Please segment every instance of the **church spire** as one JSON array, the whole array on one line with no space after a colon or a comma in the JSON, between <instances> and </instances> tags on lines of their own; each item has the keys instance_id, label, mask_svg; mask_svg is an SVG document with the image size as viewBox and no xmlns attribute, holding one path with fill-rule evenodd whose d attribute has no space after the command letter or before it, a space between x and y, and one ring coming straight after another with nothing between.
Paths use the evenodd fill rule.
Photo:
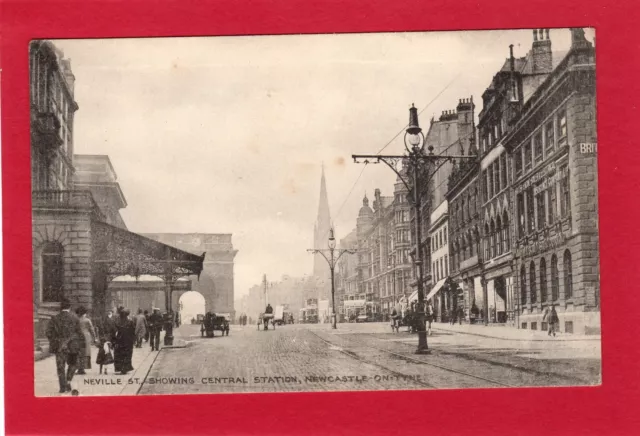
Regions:
<instances>
[{"instance_id":1,"label":"church spire","mask_svg":"<svg viewBox=\"0 0 640 436\"><path fill-rule=\"evenodd\" d=\"M320 192L318 210L314 231L314 248L322 249L327 248L328 240L332 224L329 207L324 168L324 164L322 164L322 168L320 186ZM327 278L329 275L329 268L325 259L319 254L315 254L314 259L314 275L315 277L328 283Z\"/></svg>"}]
</instances>

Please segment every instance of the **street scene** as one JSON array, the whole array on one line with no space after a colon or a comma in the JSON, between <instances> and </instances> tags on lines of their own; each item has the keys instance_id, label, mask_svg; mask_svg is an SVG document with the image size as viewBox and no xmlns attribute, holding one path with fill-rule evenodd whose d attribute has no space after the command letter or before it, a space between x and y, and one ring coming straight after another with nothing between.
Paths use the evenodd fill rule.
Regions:
<instances>
[{"instance_id":1,"label":"street scene","mask_svg":"<svg viewBox=\"0 0 640 436\"><path fill-rule=\"evenodd\" d=\"M595 49L593 28L490 31L87 40L37 40L29 44L30 66L33 242L34 388L36 396L95 396L587 386L601 384L601 351Z\"/></svg>"}]
</instances>

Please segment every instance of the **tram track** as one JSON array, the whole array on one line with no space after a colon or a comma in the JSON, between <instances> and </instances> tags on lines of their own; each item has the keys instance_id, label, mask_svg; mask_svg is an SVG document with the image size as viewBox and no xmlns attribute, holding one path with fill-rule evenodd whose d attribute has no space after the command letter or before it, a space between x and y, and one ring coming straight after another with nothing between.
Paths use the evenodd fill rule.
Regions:
<instances>
[{"instance_id":1,"label":"tram track","mask_svg":"<svg viewBox=\"0 0 640 436\"><path fill-rule=\"evenodd\" d=\"M386 349L366 344L359 343L356 347L365 348L385 353L397 359L418 364L433 367L451 373L493 385L503 387L518 387L520 386L510 384L458 370L457 369L434 363L402 354ZM408 378L413 376L401 373L386 366L368 359L363 358L353 351L349 351L340 346L325 339L321 336L311 330L307 330L330 347L337 347L338 351L354 359L366 364L378 367L395 375ZM442 389L442 388L420 380L412 380L412 382L434 389ZM340 340L354 344L351 340L341 335ZM452 386L449 388L456 388ZM483 385L482 387L488 387Z\"/></svg>"}]
</instances>

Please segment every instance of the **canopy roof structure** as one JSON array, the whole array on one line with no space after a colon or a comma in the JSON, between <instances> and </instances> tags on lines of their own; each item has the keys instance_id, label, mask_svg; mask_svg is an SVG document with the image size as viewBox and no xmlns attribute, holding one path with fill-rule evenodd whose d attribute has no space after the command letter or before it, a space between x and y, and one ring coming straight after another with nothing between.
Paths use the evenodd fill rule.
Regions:
<instances>
[{"instance_id":1,"label":"canopy roof structure","mask_svg":"<svg viewBox=\"0 0 640 436\"><path fill-rule=\"evenodd\" d=\"M200 276L203 269L203 264L206 252L199 256L153 240L127 230L113 226L103 222L93 221L92 226L93 261L98 265L104 265L108 278L129 275L137 278L142 275L151 275L160 277L168 281L174 281L181 277L192 275Z\"/></svg>"}]
</instances>

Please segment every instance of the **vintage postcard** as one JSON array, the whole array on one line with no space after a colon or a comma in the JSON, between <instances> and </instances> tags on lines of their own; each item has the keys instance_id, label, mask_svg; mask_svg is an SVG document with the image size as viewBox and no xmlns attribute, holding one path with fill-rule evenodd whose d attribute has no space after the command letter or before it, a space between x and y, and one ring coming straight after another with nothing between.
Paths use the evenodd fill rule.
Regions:
<instances>
[{"instance_id":1,"label":"vintage postcard","mask_svg":"<svg viewBox=\"0 0 640 436\"><path fill-rule=\"evenodd\" d=\"M30 41L29 47L32 197L34 388L37 397L440 389L600 385L601 371L595 31L589 28L482 31Z\"/></svg>"}]
</instances>

